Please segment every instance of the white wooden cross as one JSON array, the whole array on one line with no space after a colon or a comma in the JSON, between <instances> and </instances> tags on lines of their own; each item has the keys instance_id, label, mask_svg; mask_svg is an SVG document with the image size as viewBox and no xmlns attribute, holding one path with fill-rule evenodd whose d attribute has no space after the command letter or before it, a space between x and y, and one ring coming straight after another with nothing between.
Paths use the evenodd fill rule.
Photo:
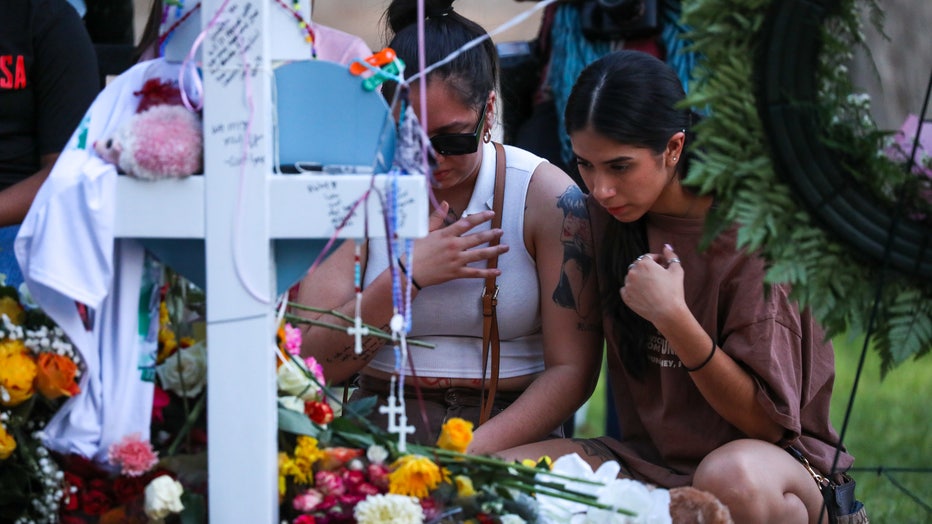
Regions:
<instances>
[{"instance_id":1,"label":"white wooden cross","mask_svg":"<svg viewBox=\"0 0 932 524\"><path fill-rule=\"evenodd\" d=\"M128 238L203 239L206 270L208 361L208 457L210 521L220 523L278 524L277 426L275 360L268 348L275 329L274 301L276 293L273 239L330 238L346 210L371 187L371 175L273 175L273 145L271 87L271 39L298 32L295 21L289 16L271 18L270 11L280 8L270 0L204 0L201 21L206 28L220 7L224 10L208 32L201 51L204 81L205 175L151 183L121 176L118 181L116 236ZM412 238L427 235L427 199L424 176L405 176L399 180L400 191L407 194L399 214L398 236ZM385 235L379 200L372 198L339 233L342 239ZM388 188L389 177L377 174L375 187ZM244 140L245 128L251 129L249 140Z\"/></svg>"}]
</instances>

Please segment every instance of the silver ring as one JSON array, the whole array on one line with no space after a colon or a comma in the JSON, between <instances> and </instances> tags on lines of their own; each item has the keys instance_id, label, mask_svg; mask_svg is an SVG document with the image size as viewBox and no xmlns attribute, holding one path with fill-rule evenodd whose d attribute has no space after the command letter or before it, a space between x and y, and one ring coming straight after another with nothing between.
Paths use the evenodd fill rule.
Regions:
<instances>
[{"instance_id":1,"label":"silver ring","mask_svg":"<svg viewBox=\"0 0 932 524\"><path fill-rule=\"evenodd\" d=\"M642 254L636 258L636 261L640 261L645 259L649 257L648 256L647 254Z\"/></svg>"},{"instance_id":2,"label":"silver ring","mask_svg":"<svg viewBox=\"0 0 932 524\"><path fill-rule=\"evenodd\" d=\"M628 269L629 271L634 268L636 264L634 263L632 263L628 265Z\"/></svg>"},{"instance_id":3,"label":"silver ring","mask_svg":"<svg viewBox=\"0 0 932 524\"><path fill-rule=\"evenodd\" d=\"M677 263L681 263L680 259L676 257L672 257L674 258L669 259L668 263L670 264Z\"/></svg>"}]
</instances>

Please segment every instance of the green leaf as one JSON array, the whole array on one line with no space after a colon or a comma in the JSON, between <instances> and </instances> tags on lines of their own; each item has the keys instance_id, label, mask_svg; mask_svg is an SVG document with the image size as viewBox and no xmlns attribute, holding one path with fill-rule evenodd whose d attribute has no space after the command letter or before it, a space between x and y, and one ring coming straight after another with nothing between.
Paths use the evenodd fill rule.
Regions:
<instances>
[{"instance_id":1,"label":"green leaf","mask_svg":"<svg viewBox=\"0 0 932 524\"><path fill-rule=\"evenodd\" d=\"M352 413L361 418L367 418L374 410L378 400L375 396L349 402L343 405L343 411L346 413Z\"/></svg>"},{"instance_id":2,"label":"green leaf","mask_svg":"<svg viewBox=\"0 0 932 524\"><path fill-rule=\"evenodd\" d=\"M293 410L278 406L278 426L281 431L299 435L318 436L319 430L304 413L299 413Z\"/></svg>"}]
</instances>

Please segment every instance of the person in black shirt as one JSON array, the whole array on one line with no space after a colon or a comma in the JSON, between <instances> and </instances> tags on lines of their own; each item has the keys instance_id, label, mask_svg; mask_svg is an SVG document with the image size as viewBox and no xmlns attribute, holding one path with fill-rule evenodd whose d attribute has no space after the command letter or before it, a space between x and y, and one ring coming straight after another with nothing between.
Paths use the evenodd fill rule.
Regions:
<instances>
[{"instance_id":1,"label":"person in black shirt","mask_svg":"<svg viewBox=\"0 0 932 524\"><path fill-rule=\"evenodd\" d=\"M16 226L21 222L58 156L100 89L96 56L89 36L77 12L64 0L2 0L0 19L0 226ZM13 254L12 243L18 227L3 227L0 231L0 273L7 274L9 284L21 279Z\"/></svg>"}]
</instances>

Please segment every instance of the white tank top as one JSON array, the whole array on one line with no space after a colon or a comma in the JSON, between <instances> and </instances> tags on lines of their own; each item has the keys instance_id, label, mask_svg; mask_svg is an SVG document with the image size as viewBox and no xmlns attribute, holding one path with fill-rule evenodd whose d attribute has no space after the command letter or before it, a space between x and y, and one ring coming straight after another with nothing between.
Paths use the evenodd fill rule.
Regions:
<instances>
[{"instance_id":1,"label":"white tank top","mask_svg":"<svg viewBox=\"0 0 932 524\"><path fill-rule=\"evenodd\" d=\"M500 242L509 245L509 251L499 256L498 266L502 272L497 281L499 288L497 312L501 343L500 378L508 378L537 373L544 370L543 351L541 339L540 294L535 261L527 251L524 240L524 214L527 189L533 172L543 159L521 149L506 146L506 182L502 223L503 235ZM412 303L412 326L409 338L436 344L436 350L408 345L417 376L478 379L482 377L481 349L482 327L481 295L485 279L459 279L420 290ZM492 208L494 188L496 151L492 144L484 144L483 158L473 193L464 214L470 214ZM364 284L368 284L389 267L385 241L370 241ZM395 352L389 343L380 349L368 365L377 370L390 373L395 370ZM470 233L490 229L490 222L473 228ZM414 260L415 265L430 264L430 260ZM473 263L478 267L485 267L486 261ZM410 366L405 362L406 373L411 374Z\"/></svg>"}]
</instances>

